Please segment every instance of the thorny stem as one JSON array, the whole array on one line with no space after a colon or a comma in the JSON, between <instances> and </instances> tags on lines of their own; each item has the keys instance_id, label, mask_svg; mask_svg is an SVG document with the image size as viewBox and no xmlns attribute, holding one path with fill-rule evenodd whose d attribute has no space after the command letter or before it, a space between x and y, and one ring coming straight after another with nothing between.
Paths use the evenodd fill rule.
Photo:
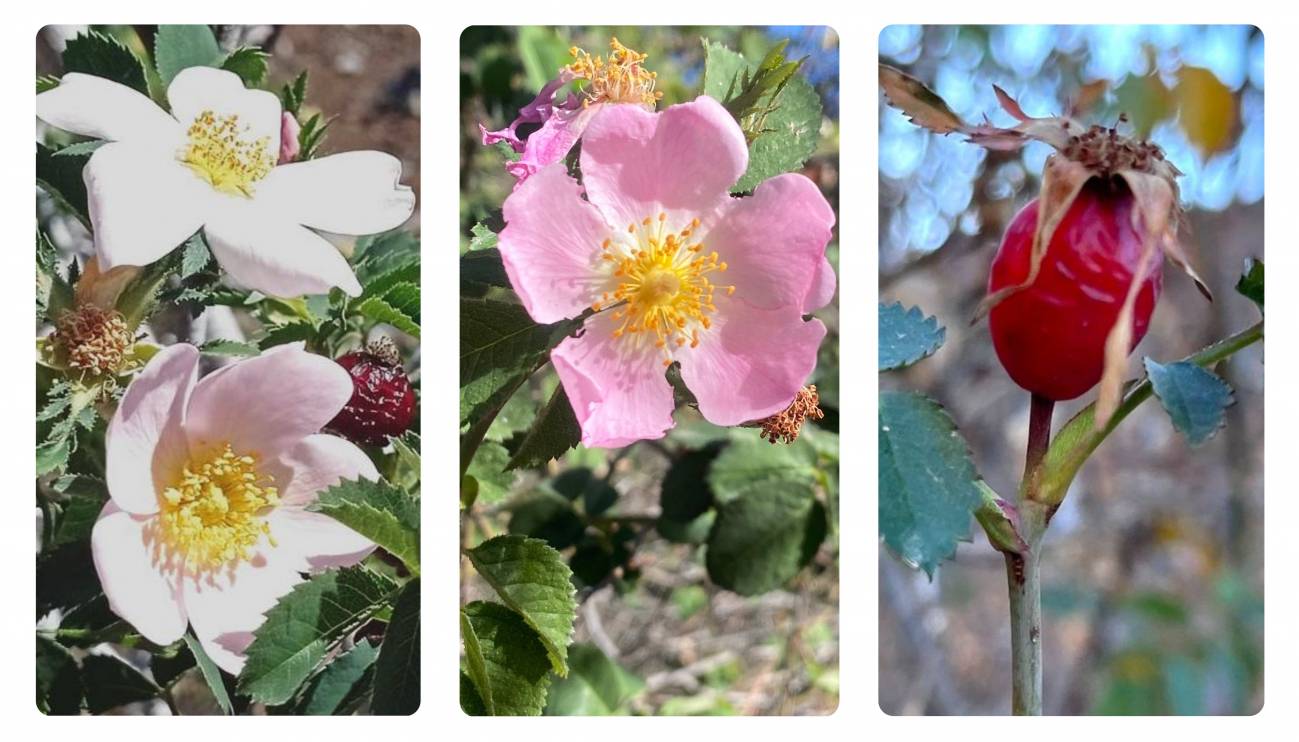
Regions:
<instances>
[{"instance_id":1,"label":"thorny stem","mask_svg":"<svg viewBox=\"0 0 1299 742\"><path fill-rule=\"evenodd\" d=\"M1033 393L1031 400L1024 474L1021 482L1019 507L1021 543L1017 551L1005 553L1007 572L1012 658L1012 714L1017 715L1042 715L1041 624L1041 592L1039 562L1039 545L1049 514L1036 501L1043 460L1049 447L1054 400Z\"/></svg>"}]
</instances>

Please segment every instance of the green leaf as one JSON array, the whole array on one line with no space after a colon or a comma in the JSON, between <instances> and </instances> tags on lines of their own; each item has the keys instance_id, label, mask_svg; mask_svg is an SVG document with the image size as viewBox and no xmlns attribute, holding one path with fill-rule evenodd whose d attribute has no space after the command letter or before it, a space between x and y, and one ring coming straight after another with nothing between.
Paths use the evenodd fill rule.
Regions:
<instances>
[{"instance_id":1,"label":"green leaf","mask_svg":"<svg viewBox=\"0 0 1299 742\"><path fill-rule=\"evenodd\" d=\"M811 486L817 479L816 454L807 442L801 439L790 445L774 445L755 436L736 441L727 446L711 465L707 480L719 505L742 496L754 483L772 481L787 481Z\"/></svg>"},{"instance_id":2,"label":"green leaf","mask_svg":"<svg viewBox=\"0 0 1299 742\"><path fill-rule=\"evenodd\" d=\"M528 429L537 418L537 406L533 399L533 390L526 384L521 386L508 400L493 420L485 436L485 440L496 442L507 442L518 433Z\"/></svg>"},{"instance_id":3,"label":"green leaf","mask_svg":"<svg viewBox=\"0 0 1299 742\"><path fill-rule=\"evenodd\" d=\"M1234 403L1233 389L1218 376L1194 363L1181 361L1163 365L1146 357L1144 363L1154 391L1175 426L1192 446L1198 446L1214 436L1225 424L1225 409Z\"/></svg>"},{"instance_id":4,"label":"green leaf","mask_svg":"<svg viewBox=\"0 0 1299 742\"><path fill-rule=\"evenodd\" d=\"M478 223L473 226L471 230L472 236L468 245L468 251L474 251L497 248L498 243L498 235L482 223Z\"/></svg>"},{"instance_id":5,"label":"green leaf","mask_svg":"<svg viewBox=\"0 0 1299 742\"><path fill-rule=\"evenodd\" d=\"M58 77L48 76L38 76L36 80L36 93L39 94L56 88L60 82Z\"/></svg>"},{"instance_id":6,"label":"green leaf","mask_svg":"<svg viewBox=\"0 0 1299 742\"><path fill-rule=\"evenodd\" d=\"M473 250L462 255L460 259L460 290L462 295L476 297L483 295L487 289L492 287L508 289L511 285L503 265L500 254L496 247Z\"/></svg>"},{"instance_id":7,"label":"green leaf","mask_svg":"<svg viewBox=\"0 0 1299 742\"><path fill-rule=\"evenodd\" d=\"M560 68L571 60L568 54L569 44L559 37L555 29L541 26L523 26L518 29L517 36L518 53L527 76L528 90L539 91L551 80L557 77Z\"/></svg>"},{"instance_id":8,"label":"green leaf","mask_svg":"<svg viewBox=\"0 0 1299 742\"><path fill-rule=\"evenodd\" d=\"M199 641L191 632L187 632L183 639L193 656L202 676L225 715L234 715L234 710L220 670L207 654Z\"/></svg>"},{"instance_id":9,"label":"green leaf","mask_svg":"<svg viewBox=\"0 0 1299 742\"><path fill-rule=\"evenodd\" d=\"M495 300L460 298L460 426L465 425L502 405L526 378L545 362L547 351L579 325L581 320L572 320L551 325L539 325L532 320L522 306Z\"/></svg>"},{"instance_id":10,"label":"green leaf","mask_svg":"<svg viewBox=\"0 0 1299 742\"><path fill-rule=\"evenodd\" d=\"M169 85L178 73L184 69L196 66L220 67L223 54L211 29L205 25L160 25L155 36L154 56L158 73L164 86Z\"/></svg>"},{"instance_id":11,"label":"green leaf","mask_svg":"<svg viewBox=\"0 0 1299 742\"><path fill-rule=\"evenodd\" d=\"M49 715L76 715L80 713L81 702L83 691L77 665L71 652L56 642L38 633L36 639L36 707L43 713Z\"/></svg>"},{"instance_id":12,"label":"green leaf","mask_svg":"<svg viewBox=\"0 0 1299 742\"><path fill-rule=\"evenodd\" d=\"M247 86L254 87L260 86L267 76L269 55L258 47L239 47L226 56L221 62L220 68L238 74Z\"/></svg>"},{"instance_id":13,"label":"green leaf","mask_svg":"<svg viewBox=\"0 0 1299 742\"><path fill-rule=\"evenodd\" d=\"M571 640L576 610L575 591L571 582L571 572L559 553L540 540L512 535L493 538L466 552L475 569L493 588L505 604L520 615L537 634L545 647L554 671L561 676L567 676L567 648Z\"/></svg>"},{"instance_id":14,"label":"green leaf","mask_svg":"<svg viewBox=\"0 0 1299 742\"><path fill-rule=\"evenodd\" d=\"M63 468L67 465L67 461L73 450L74 442L70 436L63 436L56 439L46 441L36 447L36 473L38 477Z\"/></svg>"},{"instance_id":15,"label":"green leaf","mask_svg":"<svg viewBox=\"0 0 1299 742\"><path fill-rule=\"evenodd\" d=\"M281 98L284 110L297 117L306 96L308 77L308 72L304 69L292 82L283 86L281 93Z\"/></svg>"},{"instance_id":16,"label":"green leaf","mask_svg":"<svg viewBox=\"0 0 1299 742\"><path fill-rule=\"evenodd\" d=\"M157 685L134 667L112 655L92 655L82 658L82 674L87 710L94 714L104 713L130 703L154 699L161 692Z\"/></svg>"},{"instance_id":17,"label":"green leaf","mask_svg":"<svg viewBox=\"0 0 1299 742\"><path fill-rule=\"evenodd\" d=\"M197 232L184 243L181 264L180 276L182 280L190 277L202 271L211 261L211 253L201 232Z\"/></svg>"},{"instance_id":18,"label":"green leaf","mask_svg":"<svg viewBox=\"0 0 1299 742\"><path fill-rule=\"evenodd\" d=\"M541 466L551 460L559 457L579 443L581 435L581 430L562 384L556 386L550 399L538 414L534 422L507 465L507 469L514 469Z\"/></svg>"},{"instance_id":19,"label":"green leaf","mask_svg":"<svg viewBox=\"0 0 1299 742\"><path fill-rule=\"evenodd\" d=\"M625 704L645 688L644 681L624 669L593 644L575 643L570 649L571 672L569 677L553 684L548 695L545 714L559 716L603 716L621 712Z\"/></svg>"},{"instance_id":20,"label":"green leaf","mask_svg":"<svg viewBox=\"0 0 1299 742\"><path fill-rule=\"evenodd\" d=\"M36 183L42 188L63 208L76 217L89 228L87 192L82 177L83 167L89 159L89 155L80 155L57 157L53 150L37 142L36 147Z\"/></svg>"},{"instance_id":21,"label":"green leaf","mask_svg":"<svg viewBox=\"0 0 1299 742\"><path fill-rule=\"evenodd\" d=\"M389 276L401 276L401 281L417 281L420 258L420 239L415 235L401 229L359 238L354 246L353 261L359 282L374 294L379 282Z\"/></svg>"},{"instance_id":22,"label":"green leaf","mask_svg":"<svg viewBox=\"0 0 1299 742\"><path fill-rule=\"evenodd\" d=\"M284 703L294 696L299 687L317 668L331 647L386 607L398 586L388 578L358 566L322 573L297 586L266 613L266 621L256 630L254 640L247 650L247 660L238 680L239 691L263 703L275 705Z\"/></svg>"},{"instance_id":23,"label":"green leaf","mask_svg":"<svg viewBox=\"0 0 1299 742\"><path fill-rule=\"evenodd\" d=\"M822 110L819 94L804 78L792 77L778 99L778 108L765 118L763 131L751 144L748 170L730 190L734 193L743 193L751 191L768 178L799 169L815 150L820 130Z\"/></svg>"},{"instance_id":24,"label":"green leaf","mask_svg":"<svg viewBox=\"0 0 1299 742\"><path fill-rule=\"evenodd\" d=\"M1262 260L1250 257L1245 260L1245 270L1235 286L1238 292L1258 305L1261 312L1264 307L1264 264Z\"/></svg>"},{"instance_id":25,"label":"green leaf","mask_svg":"<svg viewBox=\"0 0 1299 742\"><path fill-rule=\"evenodd\" d=\"M377 322L386 323L415 338L420 338L419 313L419 287L410 283L402 283L394 286L382 297L373 297L364 300L356 306L356 310L362 315Z\"/></svg>"},{"instance_id":26,"label":"green leaf","mask_svg":"<svg viewBox=\"0 0 1299 742\"><path fill-rule=\"evenodd\" d=\"M935 317L926 317L918 307L904 309L901 302L888 305L880 303L878 315L879 371L888 371L906 367L936 352L944 344L946 328L939 325Z\"/></svg>"},{"instance_id":27,"label":"green leaf","mask_svg":"<svg viewBox=\"0 0 1299 742\"><path fill-rule=\"evenodd\" d=\"M402 561L412 573L418 575L420 567L420 517L418 501L386 482L360 479L345 480L321 493L308 509L331 517L370 540Z\"/></svg>"},{"instance_id":28,"label":"green leaf","mask_svg":"<svg viewBox=\"0 0 1299 742\"><path fill-rule=\"evenodd\" d=\"M510 457L508 450L502 445L491 441L485 441L477 450L466 473L478 481L478 500L489 505L504 500L509 494L515 478L514 472L505 469Z\"/></svg>"},{"instance_id":29,"label":"green leaf","mask_svg":"<svg viewBox=\"0 0 1299 742\"><path fill-rule=\"evenodd\" d=\"M583 512L589 516L601 515L614 505L618 498L618 491L602 478L595 476L591 469L584 467L575 467L564 471L552 479L550 484L553 489L574 503L580 498L583 504Z\"/></svg>"},{"instance_id":30,"label":"green leaf","mask_svg":"<svg viewBox=\"0 0 1299 742\"><path fill-rule=\"evenodd\" d=\"M254 357L259 355L261 351L257 346L249 343L224 339L216 339L204 343L199 349L202 354L235 357Z\"/></svg>"},{"instance_id":31,"label":"green leaf","mask_svg":"<svg viewBox=\"0 0 1299 742\"><path fill-rule=\"evenodd\" d=\"M338 713L346 700L354 691L368 673L373 674L372 668L379 653L379 649L367 639L363 639L350 650L337 657L312 679L296 708L297 713L305 715L330 715Z\"/></svg>"},{"instance_id":32,"label":"green leaf","mask_svg":"<svg viewBox=\"0 0 1299 742\"><path fill-rule=\"evenodd\" d=\"M55 157L62 157L83 155L87 156L109 142L102 140L92 140L68 145L57 150L53 153Z\"/></svg>"},{"instance_id":33,"label":"green leaf","mask_svg":"<svg viewBox=\"0 0 1299 742\"><path fill-rule=\"evenodd\" d=\"M708 540L706 563L710 579L720 586L746 596L756 595L781 587L798 572L825 535L825 514L817 505L811 485L803 481L768 478L751 482L730 499L719 504L716 519Z\"/></svg>"},{"instance_id":34,"label":"green leaf","mask_svg":"<svg viewBox=\"0 0 1299 742\"><path fill-rule=\"evenodd\" d=\"M410 715L416 712L420 704L420 580L416 577L405 586L397 600L383 640L375 670L372 712L377 715Z\"/></svg>"},{"instance_id":35,"label":"green leaf","mask_svg":"<svg viewBox=\"0 0 1299 742\"><path fill-rule=\"evenodd\" d=\"M270 328L258 342L259 347L263 350L279 345L295 342L312 340L315 334L315 330L309 322L295 322Z\"/></svg>"},{"instance_id":36,"label":"green leaf","mask_svg":"<svg viewBox=\"0 0 1299 742\"><path fill-rule=\"evenodd\" d=\"M713 502L713 493L708 481L709 472L721 449L720 445L713 444L701 449L687 452L674 461L663 479L660 495L660 505L661 519L682 524L689 523L709 510Z\"/></svg>"},{"instance_id":37,"label":"green leaf","mask_svg":"<svg viewBox=\"0 0 1299 742\"><path fill-rule=\"evenodd\" d=\"M467 694L462 682L462 707L468 712L481 711L495 716L539 715L544 708L552 664L548 659L548 651L537 632L517 613L498 603L478 601L466 605L462 610L462 635L465 645L467 674L477 695Z\"/></svg>"},{"instance_id":38,"label":"green leaf","mask_svg":"<svg viewBox=\"0 0 1299 742\"><path fill-rule=\"evenodd\" d=\"M82 32L68 42L62 56L65 73L78 72L102 77L129 87L147 96L149 92L143 65L138 57L119 41L97 31L91 30Z\"/></svg>"},{"instance_id":39,"label":"green leaf","mask_svg":"<svg viewBox=\"0 0 1299 742\"><path fill-rule=\"evenodd\" d=\"M939 562L953 555L958 541L969 540L970 515L980 505L980 493L976 483L978 475L969 458L967 445L942 407L919 393L884 391L879 399L879 524L885 543L908 565L923 568L931 577Z\"/></svg>"},{"instance_id":40,"label":"green leaf","mask_svg":"<svg viewBox=\"0 0 1299 742\"><path fill-rule=\"evenodd\" d=\"M548 489L538 489L525 497L516 499L510 506L511 517L508 526L509 534L528 536L545 541L552 549L561 550L576 544L581 538L585 529L585 524L569 498Z\"/></svg>"}]
</instances>

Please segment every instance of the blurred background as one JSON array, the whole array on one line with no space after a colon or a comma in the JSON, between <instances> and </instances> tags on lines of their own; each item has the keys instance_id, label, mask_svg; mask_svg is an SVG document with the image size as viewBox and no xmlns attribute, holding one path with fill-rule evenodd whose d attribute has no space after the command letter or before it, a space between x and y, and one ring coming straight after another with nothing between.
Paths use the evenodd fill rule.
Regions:
<instances>
[{"instance_id":1,"label":"blurred background","mask_svg":"<svg viewBox=\"0 0 1299 742\"><path fill-rule=\"evenodd\" d=\"M580 577L575 652L599 651L619 665L620 706L597 710L557 684L552 686L547 714L595 713L697 715L828 714L838 705L838 569L833 536L786 587L749 599L710 584L697 536L683 532L668 538L659 532L660 486L678 450L716 447L728 435L686 408L677 412L678 426L666 438L612 451L578 447L543 470L507 476L492 508L477 507L466 526L477 537L529 530L552 484L558 489L568 477L614 487L617 499L605 521L613 522L632 558L588 584ZM470 27L461 36L461 252L467 248L473 226L481 222L496 232L503 226L499 209L514 185L498 149L481 146L479 123L493 130L505 126L571 58L567 49L575 45L595 55L607 55L610 36L649 56L644 66L657 73L664 106L694 99L703 86L704 38L722 43L757 61L776 43L788 38L787 58L808 57L800 72L820 92L824 114L818 148L801 172L817 182L833 206L838 204L838 39L825 27L581 27ZM814 378L826 416L819 428L837 433L838 381L837 309L833 305L816 314L829 328ZM554 388L556 377L549 369L535 376L525 400L512 400L487 436L493 442L513 434L511 415L528 415ZM491 596L491 591L467 567L462 582L462 603ZM577 573L583 548L551 529L543 535L563 551ZM826 252L837 265L837 242L832 241ZM799 440L815 440L815 430ZM479 504L486 497L480 481Z\"/></svg>"},{"instance_id":2,"label":"blurred background","mask_svg":"<svg viewBox=\"0 0 1299 742\"><path fill-rule=\"evenodd\" d=\"M1262 705L1263 350L1256 344L1216 369L1237 393L1224 430L1202 447L1191 449L1154 402L1146 404L1123 423L1083 469L1047 534L1043 560L1045 713L1050 714L1250 714ZM1247 256L1263 256L1264 38L1250 26L889 26L880 34L880 61L901 68L931 86L963 119L1013 125L995 101L992 84L1002 86L1032 116L1059 115L1075 107L1082 122L1112 125L1126 112L1131 131L1152 139L1185 175L1179 181L1189 228L1182 234L1217 300L1211 305L1170 265L1148 336L1132 356L1176 360L1257 321L1257 307L1232 290ZM1029 396L1009 379L995 357L985 321L969 327L1004 227L1037 192L1048 146L1034 142L1020 152L998 153L919 129L879 96L880 301L918 305L947 328L947 343L934 357L903 372L882 375L882 387L920 389L946 406L971 445L975 465L995 490L1013 493L1022 470ZM974 538L930 580L880 550L880 706L889 714L996 714L1009 712L1009 637L1004 562L973 525ZM1095 398L1093 393L1056 407L1056 426Z\"/></svg>"}]
</instances>

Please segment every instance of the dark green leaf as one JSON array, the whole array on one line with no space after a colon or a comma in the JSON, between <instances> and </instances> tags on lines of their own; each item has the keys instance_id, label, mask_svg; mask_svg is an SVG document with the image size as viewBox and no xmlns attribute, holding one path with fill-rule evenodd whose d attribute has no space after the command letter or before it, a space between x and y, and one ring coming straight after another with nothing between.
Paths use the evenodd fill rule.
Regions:
<instances>
[{"instance_id":1,"label":"dark green leaf","mask_svg":"<svg viewBox=\"0 0 1299 742\"><path fill-rule=\"evenodd\" d=\"M1264 306L1264 261L1251 257L1246 259L1244 272L1236 284L1237 291L1258 305L1261 312Z\"/></svg>"},{"instance_id":2,"label":"dark green leaf","mask_svg":"<svg viewBox=\"0 0 1299 742\"><path fill-rule=\"evenodd\" d=\"M80 711L83 691L77 665L70 651L52 640L38 634L36 638L36 704L41 712L50 715L77 715Z\"/></svg>"},{"instance_id":3,"label":"dark green leaf","mask_svg":"<svg viewBox=\"0 0 1299 742\"><path fill-rule=\"evenodd\" d=\"M266 613L266 621L256 630L254 640L247 650L247 661L239 677L239 691L263 703L280 705L294 696L300 686L316 669L331 647L386 607L397 587L390 579L358 566L320 574L297 586Z\"/></svg>"},{"instance_id":4,"label":"dark green leaf","mask_svg":"<svg viewBox=\"0 0 1299 742\"><path fill-rule=\"evenodd\" d=\"M417 712L420 703L420 582L417 577L406 585L396 601L375 666L372 712L377 715L409 715Z\"/></svg>"},{"instance_id":5,"label":"dark green leaf","mask_svg":"<svg viewBox=\"0 0 1299 742\"><path fill-rule=\"evenodd\" d=\"M418 574L420 566L420 517L418 501L386 482L360 479L345 480L321 493L309 509L329 516L369 539L402 561L413 574Z\"/></svg>"},{"instance_id":6,"label":"dark green leaf","mask_svg":"<svg viewBox=\"0 0 1299 742\"><path fill-rule=\"evenodd\" d=\"M540 489L522 498L516 499L510 506L511 517L507 528L511 534L532 537L544 541L554 549L561 550L573 545L580 540L586 527L569 499L552 491Z\"/></svg>"},{"instance_id":7,"label":"dark green leaf","mask_svg":"<svg viewBox=\"0 0 1299 742\"><path fill-rule=\"evenodd\" d=\"M460 278L461 294L465 296L479 297L490 287L510 289L510 284L497 247L479 249L466 253L460 257Z\"/></svg>"},{"instance_id":8,"label":"dark green leaf","mask_svg":"<svg viewBox=\"0 0 1299 742\"><path fill-rule=\"evenodd\" d=\"M887 371L906 367L936 352L945 340L945 328L940 326L935 317L926 317L918 307L904 309L900 302L887 305L880 303L878 315L879 371Z\"/></svg>"},{"instance_id":9,"label":"dark green leaf","mask_svg":"<svg viewBox=\"0 0 1299 742\"><path fill-rule=\"evenodd\" d=\"M520 615L537 634L545 647L554 671L561 676L567 675L567 647L571 640L576 609L570 570L558 552L540 540L513 535L493 538L468 551L468 556L479 575L490 584L505 604Z\"/></svg>"},{"instance_id":10,"label":"dark green leaf","mask_svg":"<svg viewBox=\"0 0 1299 742\"><path fill-rule=\"evenodd\" d=\"M810 538L820 536L815 543L825 536L824 513L817 508L813 489L807 482L769 478L753 481L727 501L719 504L716 519L708 541L706 563L710 579L718 585L746 596L759 594L781 587L795 575L806 561ZM820 529L814 528L813 518L820 518Z\"/></svg>"},{"instance_id":11,"label":"dark green leaf","mask_svg":"<svg viewBox=\"0 0 1299 742\"><path fill-rule=\"evenodd\" d=\"M82 671L87 710L94 714L104 713L130 703L149 700L159 696L160 690L153 682L134 667L114 656L91 654L82 659Z\"/></svg>"},{"instance_id":12,"label":"dark green leaf","mask_svg":"<svg viewBox=\"0 0 1299 742\"><path fill-rule=\"evenodd\" d=\"M57 157L51 149L37 142L36 147L36 176L37 184L53 197L62 207L76 217L89 228L87 193L82 176L82 170L90 155Z\"/></svg>"},{"instance_id":13,"label":"dark green leaf","mask_svg":"<svg viewBox=\"0 0 1299 742\"><path fill-rule=\"evenodd\" d=\"M154 56L158 73L164 85L169 85L178 73L184 69L196 66L206 66L219 67L222 61L223 54L210 28L205 25L160 25L155 36Z\"/></svg>"},{"instance_id":14,"label":"dark green leaf","mask_svg":"<svg viewBox=\"0 0 1299 742\"><path fill-rule=\"evenodd\" d=\"M183 637L186 645L192 654L203 678L218 704L226 715L233 715L234 710L220 670L207 654L201 644L193 634L187 632Z\"/></svg>"},{"instance_id":15,"label":"dark green leaf","mask_svg":"<svg viewBox=\"0 0 1299 742\"><path fill-rule=\"evenodd\" d=\"M96 31L83 31L67 42L62 58L65 73L78 72L102 77L127 86L147 96L149 92L142 62L129 49L117 40Z\"/></svg>"},{"instance_id":16,"label":"dark green leaf","mask_svg":"<svg viewBox=\"0 0 1299 742\"><path fill-rule=\"evenodd\" d=\"M265 350L278 345L302 341L309 341L315 336L315 329L307 322L295 322L270 328L258 343L261 349Z\"/></svg>"},{"instance_id":17,"label":"dark green leaf","mask_svg":"<svg viewBox=\"0 0 1299 742\"><path fill-rule=\"evenodd\" d=\"M581 430L562 384L557 386L550 399L540 412L532 426L516 450L506 468L511 469L541 466L553 459L557 458L579 443L581 435Z\"/></svg>"},{"instance_id":18,"label":"dark green leaf","mask_svg":"<svg viewBox=\"0 0 1299 742\"><path fill-rule=\"evenodd\" d=\"M589 716L608 715L621 712L625 703L642 691L645 686L644 681L624 669L593 644L577 643L571 647L571 671L569 677L553 684L549 693L545 710L545 715L568 716Z\"/></svg>"},{"instance_id":19,"label":"dark green leaf","mask_svg":"<svg viewBox=\"0 0 1299 742\"><path fill-rule=\"evenodd\" d=\"M1146 357L1145 366L1154 392L1167 412L1173 424L1193 446L1201 444L1214 436L1225 423L1224 410L1234 403L1233 391L1227 383L1211 372L1194 363L1181 361L1163 365Z\"/></svg>"},{"instance_id":20,"label":"dark green leaf","mask_svg":"<svg viewBox=\"0 0 1299 742\"><path fill-rule=\"evenodd\" d=\"M244 342L222 339L216 339L204 343L199 349L202 354L235 357L254 357L260 354L260 349L255 345Z\"/></svg>"},{"instance_id":21,"label":"dark green leaf","mask_svg":"<svg viewBox=\"0 0 1299 742\"><path fill-rule=\"evenodd\" d=\"M379 653L377 648L367 640L361 640L350 650L337 657L312 679L297 708L298 713L306 715L330 715L338 713L344 702L368 673L372 673L372 667Z\"/></svg>"},{"instance_id":22,"label":"dark green leaf","mask_svg":"<svg viewBox=\"0 0 1299 742\"><path fill-rule=\"evenodd\" d=\"M958 540L968 540L971 515L981 501L976 482L979 476L969 459L968 448L948 415L937 403L918 393L886 391L880 395L879 423L879 524L885 542L906 564L922 568L931 576L940 562L954 554Z\"/></svg>"},{"instance_id":23,"label":"dark green leaf","mask_svg":"<svg viewBox=\"0 0 1299 742\"><path fill-rule=\"evenodd\" d=\"M550 483L552 488L571 501L582 500L584 513L590 516L598 516L607 511L618 500L618 492L603 478L595 477L591 469L584 467L577 467L565 471L553 478Z\"/></svg>"},{"instance_id":24,"label":"dark green leaf","mask_svg":"<svg viewBox=\"0 0 1299 742\"><path fill-rule=\"evenodd\" d=\"M253 47L239 47L226 56L221 63L221 68L238 74L247 86L253 87L260 86L266 77L268 68L268 54L259 48Z\"/></svg>"},{"instance_id":25,"label":"dark green leaf","mask_svg":"<svg viewBox=\"0 0 1299 742\"><path fill-rule=\"evenodd\" d=\"M522 306L494 300L462 298L460 302L460 425L465 425L502 405L526 378L546 361L546 352L580 324L575 320L549 325L539 325L532 320Z\"/></svg>"},{"instance_id":26,"label":"dark green leaf","mask_svg":"<svg viewBox=\"0 0 1299 742\"><path fill-rule=\"evenodd\" d=\"M661 519L683 524L698 518L712 506L713 494L708 482L709 470L723 447L719 444L713 444L699 450L689 451L674 461L663 480L660 495Z\"/></svg>"},{"instance_id":27,"label":"dark green leaf","mask_svg":"<svg viewBox=\"0 0 1299 742\"><path fill-rule=\"evenodd\" d=\"M308 72L304 69L292 82L283 86L281 94L281 98L284 110L297 117L305 99L308 79Z\"/></svg>"},{"instance_id":28,"label":"dark green leaf","mask_svg":"<svg viewBox=\"0 0 1299 742\"><path fill-rule=\"evenodd\" d=\"M477 694L466 694L462 682L462 707L469 713L480 711L496 716L539 715L544 708L552 665L548 659L547 649L538 635L519 614L497 603L479 601L466 605L462 611L462 636L465 641L467 674Z\"/></svg>"}]
</instances>

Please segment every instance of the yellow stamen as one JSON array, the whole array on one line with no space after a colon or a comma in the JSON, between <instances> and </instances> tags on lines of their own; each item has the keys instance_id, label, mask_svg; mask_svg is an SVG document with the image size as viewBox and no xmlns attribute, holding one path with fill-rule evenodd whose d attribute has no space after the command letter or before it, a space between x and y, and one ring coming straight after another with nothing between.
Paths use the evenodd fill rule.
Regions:
<instances>
[{"instance_id":1,"label":"yellow stamen","mask_svg":"<svg viewBox=\"0 0 1299 742\"><path fill-rule=\"evenodd\" d=\"M266 176L276 164L277 153L271 152L269 137L247 138L248 127L240 125L237 115L217 116L210 110L205 110L197 116L187 130L188 142L178 158L197 175L217 190L228 194L252 197L253 184Z\"/></svg>"},{"instance_id":2,"label":"yellow stamen","mask_svg":"<svg viewBox=\"0 0 1299 742\"><path fill-rule=\"evenodd\" d=\"M565 68L585 83L580 92L585 106L593 102L637 103L652 109L662 97L662 92L656 90L656 74L644 69L642 65L648 56L623 46L616 38L611 38L609 59L591 55L577 47L571 47L569 53L575 60Z\"/></svg>"}]
</instances>

